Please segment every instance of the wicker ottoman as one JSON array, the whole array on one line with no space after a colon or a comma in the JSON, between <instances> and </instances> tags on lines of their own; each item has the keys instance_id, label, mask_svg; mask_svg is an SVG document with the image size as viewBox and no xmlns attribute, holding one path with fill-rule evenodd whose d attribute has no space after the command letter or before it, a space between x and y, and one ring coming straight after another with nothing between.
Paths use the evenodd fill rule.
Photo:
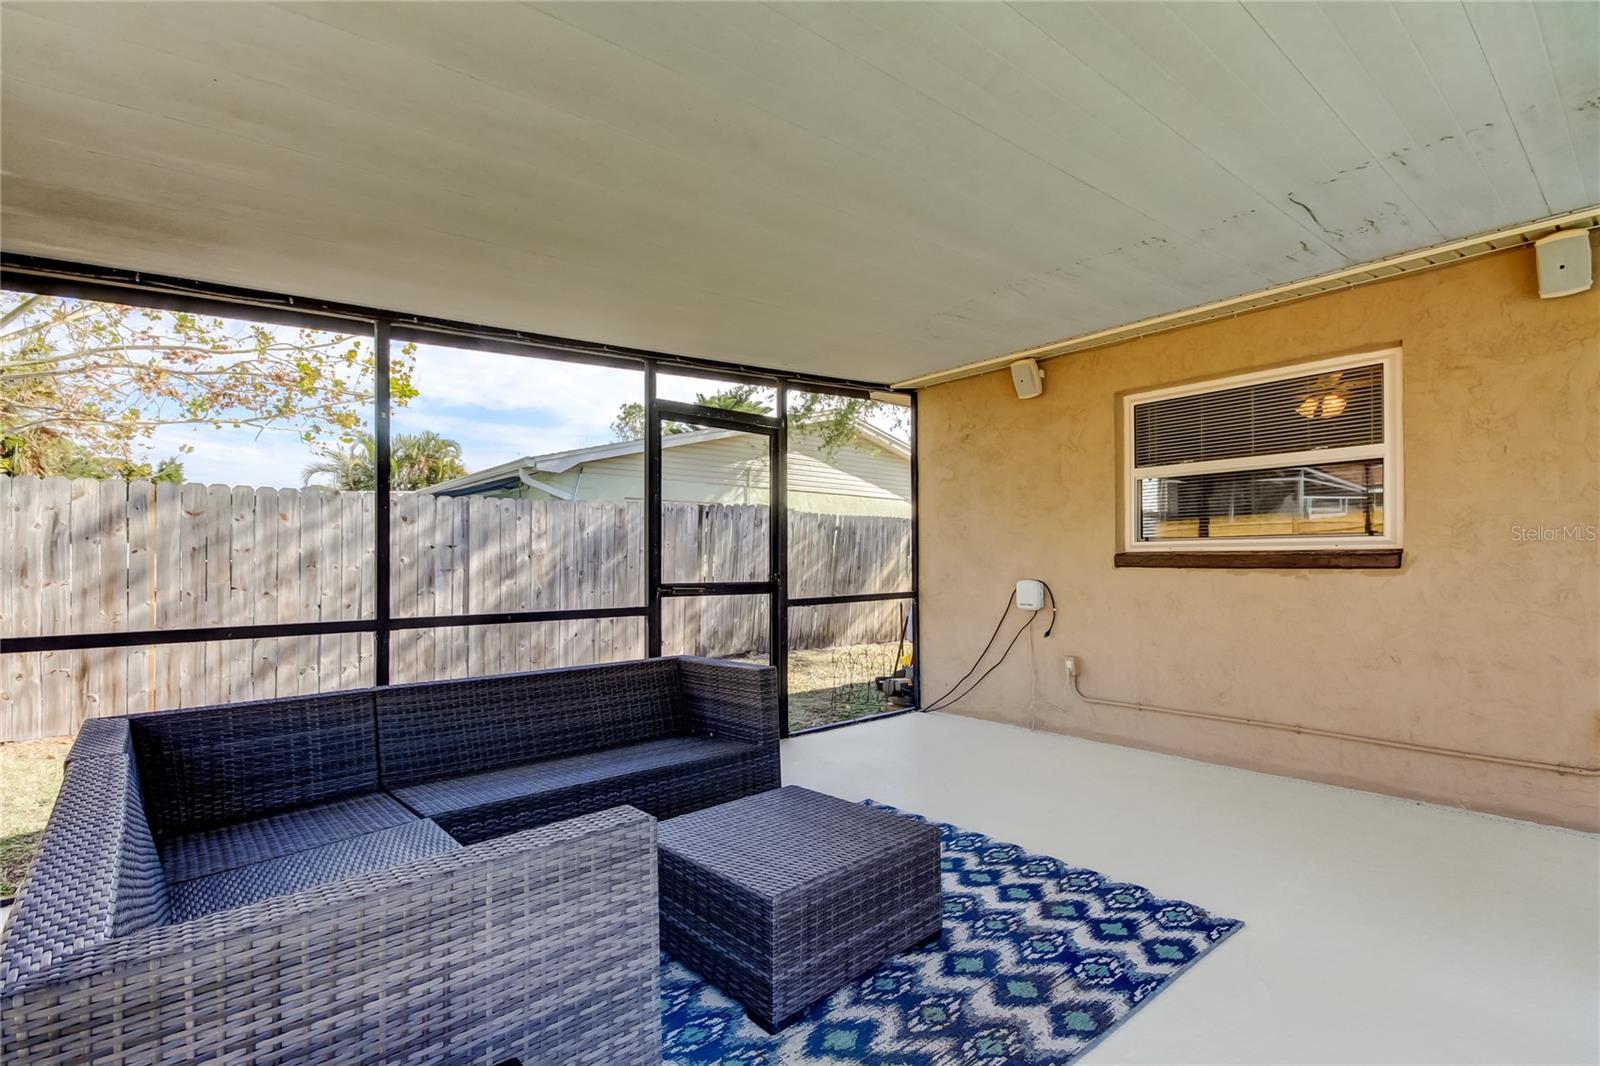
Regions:
<instances>
[{"instance_id":1,"label":"wicker ottoman","mask_svg":"<svg viewBox=\"0 0 1600 1066\"><path fill-rule=\"evenodd\" d=\"M744 1005L751 1018L770 1032L782 1027L813 1003L903 951L941 934L939 832L931 825L797 787L784 787L660 822L658 832L662 948Z\"/></svg>"}]
</instances>

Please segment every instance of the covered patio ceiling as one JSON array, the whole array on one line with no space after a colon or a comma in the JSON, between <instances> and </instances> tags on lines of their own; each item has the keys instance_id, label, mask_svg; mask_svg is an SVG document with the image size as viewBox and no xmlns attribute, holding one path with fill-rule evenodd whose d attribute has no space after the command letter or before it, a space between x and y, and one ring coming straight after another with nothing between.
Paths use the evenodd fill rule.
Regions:
<instances>
[{"instance_id":1,"label":"covered patio ceiling","mask_svg":"<svg viewBox=\"0 0 1600 1066\"><path fill-rule=\"evenodd\" d=\"M1600 9L1593 5L717 4L5 4L3 8L3 249L806 373L890 382L1600 203Z\"/></svg>"}]
</instances>

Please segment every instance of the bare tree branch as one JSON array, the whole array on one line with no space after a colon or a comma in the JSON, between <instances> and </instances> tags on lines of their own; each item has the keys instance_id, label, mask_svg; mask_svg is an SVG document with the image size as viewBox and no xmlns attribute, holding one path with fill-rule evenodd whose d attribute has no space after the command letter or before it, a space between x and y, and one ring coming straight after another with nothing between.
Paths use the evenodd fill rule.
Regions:
<instances>
[{"instance_id":1,"label":"bare tree branch","mask_svg":"<svg viewBox=\"0 0 1600 1066\"><path fill-rule=\"evenodd\" d=\"M0 315L0 329L2 329L38 305L44 298L39 295L33 295L2 315Z\"/></svg>"}]
</instances>

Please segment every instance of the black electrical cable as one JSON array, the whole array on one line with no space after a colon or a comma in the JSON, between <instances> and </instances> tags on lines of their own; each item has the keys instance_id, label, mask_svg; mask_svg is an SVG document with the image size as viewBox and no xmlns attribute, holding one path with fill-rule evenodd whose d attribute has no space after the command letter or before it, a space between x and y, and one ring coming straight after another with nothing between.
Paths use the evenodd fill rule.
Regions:
<instances>
[{"instance_id":1,"label":"black electrical cable","mask_svg":"<svg viewBox=\"0 0 1600 1066\"><path fill-rule=\"evenodd\" d=\"M968 671L942 695L921 709L925 711L934 711L950 705L969 695L1006 660L1021 635L1030 629L1037 617L1037 612L1031 612L1028 621L1017 630L997 661L968 687L965 692L954 695L978 668L994 643L1015 599L1015 590L1008 597L1002 613L988 640ZM1049 637L1057 620L1058 610L1053 590L1046 581L1040 580L1049 598L1051 618L1042 638Z\"/></svg>"},{"instance_id":2,"label":"black electrical cable","mask_svg":"<svg viewBox=\"0 0 1600 1066\"><path fill-rule=\"evenodd\" d=\"M952 703L971 695L982 682L1000 666L1004 663L1010 652L1021 635L1032 626L1037 617L1037 612L1031 612L1027 622L1017 630L1003 652L1001 657L981 675L974 682L966 691L955 697ZM942 709L938 701L934 704L924 709L930 711Z\"/></svg>"},{"instance_id":3,"label":"black electrical cable","mask_svg":"<svg viewBox=\"0 0 1600 1066\"><path fill-rule=\"evenodd\" d=\"M1051 620L1042 636L1042 639L1050 636L1057 619L1057 606L1053 591L1046 581L1040 580L1040 583L1045 589L1048 595L1052 614Z\"/></svg>"},{"instance_id":4,"label":"black electrical cable","mask_svg":"<svg viewBox=\"0 0 1600 1066\"><path fill-rule=\"evenodd\" d=\"M1014 589L1008 596L1001 615L990 637L967 673L943 694L922 709L931 710L948 697L977 670L983 659L993 645L1009 612L1015 597Z\"/></svg>"},{"instance_id":5,"label":"black electrical cable","mask_svg":"<svg viewBox=\"0 0 1600 1066\"><path fill-rule=\"evenodd\" d=\"M1013 591L994 630L973 665L962 678L942 695L921 709L925 711L938 710L970 695L996 669L1003 664L1023 632L1029 630L1037 616L1037 612L1031 613L1028 621L1015 633L998 660L965 691L951 699L952 695L972 676L992 646L1008 614L1015 596ZM1039 581L1048 594L1051 613L1051 619L1042 637L1048 639L1058 618L1057 602L1052 588L1044 580Z\"/></svg>"}]
</instances>

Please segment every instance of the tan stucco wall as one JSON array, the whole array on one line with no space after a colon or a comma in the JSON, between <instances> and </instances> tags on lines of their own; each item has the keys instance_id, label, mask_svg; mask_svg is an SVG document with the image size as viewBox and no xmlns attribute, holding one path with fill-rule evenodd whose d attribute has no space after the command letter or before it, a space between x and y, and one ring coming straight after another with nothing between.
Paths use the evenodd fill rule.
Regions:
<instances>
[{"instance_id":1,"label":"tan stucco wall","mask_svg":"<svg viewBox=\"0 0 1600 1066\"><path fill-rule=\"evenodd\" d=\"M1060 620L1047 641L1041 624L958 712L1220 762L1600 831L1600 780L1385 749L1367 745L1083 704L1068 689L1062 658L1079 655L1089 695L1264 719L1518 758L1592 766L1600 764L1600 544L1593 540L1517 541L1512 527L1592 527L1600 522L1600 290L1554 300L1537 299L1532 252L1516 251L1048 362L1045 396L1019 402L1004 371L927 389L920 398L920 441L924 691L935 696L955 681L988 636L1009 585L1020 577L1043 577L1060 597ZM1236 571L1116 569L1119 394L1174 382L1398 343L1403 345L1405 559L1399 571Z\"/></svg>"}]
</instances>

